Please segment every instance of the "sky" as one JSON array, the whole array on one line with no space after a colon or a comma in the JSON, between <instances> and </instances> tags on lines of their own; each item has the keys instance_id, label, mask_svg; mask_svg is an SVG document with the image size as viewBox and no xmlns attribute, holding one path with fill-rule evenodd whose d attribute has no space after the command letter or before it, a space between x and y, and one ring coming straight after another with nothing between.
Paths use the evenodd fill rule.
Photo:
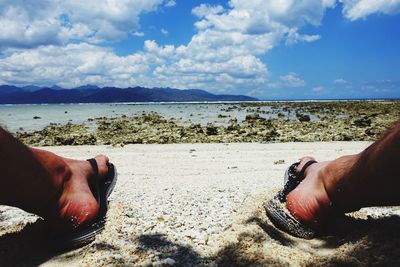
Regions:
<instances>
[{"instance_id":1,"label":"sky","mask_svg":"<svg viewBox=\"0 0 400 267\"><path fill-rule=\"evenodd\" d=\"M349 98L400 98L400 0L191 0L38 0L34 1L16 0L0 0L0 84L49 86L56 85L67 88L90 84L102 87L108 86L127 87L141 86L150 88L167 87L182 89L202 89L219 94L244 94L263 99L326 99Z\"/></svg>"}]
</instances>

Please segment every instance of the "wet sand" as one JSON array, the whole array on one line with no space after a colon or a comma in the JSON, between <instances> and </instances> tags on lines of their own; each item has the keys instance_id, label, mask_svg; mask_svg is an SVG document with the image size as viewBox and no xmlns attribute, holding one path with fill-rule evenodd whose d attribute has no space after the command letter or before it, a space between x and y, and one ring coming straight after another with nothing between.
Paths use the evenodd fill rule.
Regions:
<instances>
[{"instance_id":1,"label":"wet sand","mask_svg":"<svg viewBox=\"0 0 400 267\"><path fill-rule=\"evenodd\" d=\"M352 214L346 221L338 222L336 231L331 235L307 241L289 236L274 227L265 215L262 204L282 186L284 172L288 165L304 155L314 155L320 160L328 160L343 155L359 152L368 146L369 142L316 142L312 143L284 143L266 144L244 143L215 144L128 145L122 148L106 146L45 147L63 156L84 159L99 153L108 154L118 169L119 179L111 198L106 228L93 243L83 248L65 253L56 253L46 249L44 239L45 225L43 221L34 216L12 208L0 206L0 266L151 266L176 265L221 266L256 265L281 266L398 266L400 262L400 209L396 207L386 208L368 208Z\"/></svg>"}]
</instances>

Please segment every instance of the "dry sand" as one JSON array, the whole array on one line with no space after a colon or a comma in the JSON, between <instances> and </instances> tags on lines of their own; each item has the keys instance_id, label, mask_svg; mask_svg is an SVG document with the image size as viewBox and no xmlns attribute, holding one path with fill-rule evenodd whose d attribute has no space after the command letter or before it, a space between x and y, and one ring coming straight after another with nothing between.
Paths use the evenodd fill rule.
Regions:
<instances>
[{"instance_id":1,"label":"dry sand","mask_svg":"<svg viewBox=\"0 0 400 267\"><path fill-rule=\"evenodd\" d=\"M301 266L400 266L400 208L368 208L353 214L348 220L337 224L337 232L332 236L327 236L308 241L292 237L276 229L267 218L262 206L263 202L282 186L283 174L288 165L304 155L314 155L320 160L328 160L342 155L359 152L369 145L365 142L333 142L328 143L238 144L129 145L122 148L114 148L105 146L51 147L47 149L64 156L84 159L99 153L107 154L118 168L119 180L112 195L106 228L93 243L83 248L62 254L49 251L44 245L45 223L37 217L9 207L0 207L0 266L111 266L213 265L230 266L234 265Z\"/></svg>"}]
</instances>

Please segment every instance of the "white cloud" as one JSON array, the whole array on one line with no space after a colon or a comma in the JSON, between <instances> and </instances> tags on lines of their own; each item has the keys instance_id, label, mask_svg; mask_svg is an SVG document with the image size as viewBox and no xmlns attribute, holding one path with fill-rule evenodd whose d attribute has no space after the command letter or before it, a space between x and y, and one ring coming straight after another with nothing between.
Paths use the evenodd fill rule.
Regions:
<instances>
[{"instance_id":1,"label":"white cloud","mask_svg":"<svg viewBox=\"0 0 400 267\"><path fill-rule=\"evenodd\" d=\"M339 0L342 2L344 7L343 10L345 17L353 21L361 18L365 18L367 16L375 13L390 14L400 13L400 0Z\"/></svg>"},{"instance_id":2,"label":"white cloud","mask_svg":"<svg viewBox=\"0 0 400 267\"><path fill-rule=\"evenodd\" d=\"M201 5L193 9L193 13L201 19L195 25L199 31L198 36L208 40L212 44L219 44L223 43L234 46L242 45L241 48L246 47L250 54L263 54L275 46L283 39L289 44L293 44L301 41L310 42L318 40L321 36L301 34L299 30L303 25L308 24L319 25L326 9L335 5L335 1L306 0L304 1L271 1L251 0L247 1L239 0L231 0L229 3L230 9L225 10L220 6Z\"/></svg>"},{"instance_id":3,"label":"white cloud","mask_svg":"<svg viewBox=\"0 0 400 267\"><path fill-rule=\"evenodd\" d=\"M319 92L317 93L324 91L325 89L325 87L323 86L319 86L315 87L311 90L314 92Z\"/></svg>"},{"instance_id":4,"label":"white cloud","mask_svg":"<svg viewBox=\"0 0 400 267\"><path fill-rule=\"evenodd\" d=\"M85 41L99 42L104 41L115 41L125 37L129 34L137 32L139 28L139 15L144 12L148 12L155 9L165 1L161 0L127 0L123 1L111 0L101 0L97 1L91 0L72 0L68 1L54 0L46 0L30 1L17 0L13 1L0 1L0 50L7 48L28 48L37 47L41 45L50 45L67 43L70 39L77 39ZM172 5L171 1L166 3Z\"/></svg>"},{"instance_id":5,"label":"white cloud","mask_svg":"<svg viewBox=\"0 0 400 267\"><path fill-rule=\"evenodd\" d=\"M384 80L378 80L374 81L366 81L362 83L361 83L360 87L364 90L368 90L372 92L393 92L393 95L398 94L400 86L400 81Z\"/></svg>"},{"instance_id":6,"label":"white cloud","mask_svg":"<svg viewBox=\"0 0 400 267\"><path fill-rule=\"evenodd\" d=\"M195 39L187 46L181 46L177 47L171 46L160 46L154 41L145 41L145 49L149 57L156 57L154 61L159 60L160 64L154 68L152 79L154 81L158 81L160 86L171 86L179 88L207 88L214 91L222 91L241 86L245 89L265 82L267 74L267 68L259 59L252 55L240 53L234 53L228 48L219 50L215 48L208 50L203 43Z\"/></svg>"},{"instance_id":7,"label":"white cloud","mask_svg":"<svg viewBox=\"0 0 400 267\"><path fill-rule=\"evenodd\" d=\"M133 36L142 37L144 36L144 33L143 32L139 32L137 31L132 33Z\"/></svg>"},{"instance_id":8,"label":"white cloud","mask_svg":"<svg viewBox=\"0 0 400 267\"><path fill-rule=\"evenodd\" d=\"M162 46L153 40L145 40L143 50L128 56L119 56L111 49L95 45L99 42L120 40L128 35L145 36L140 30L139 15L165 6L171 7L177 4L175 0L85 0L74 0L68 1L54 0L22 1L0 1L0 50L17 47L17 51L8 49L0 61L0 80L4 83L50 85L55 84L68 87L91 83L102 86L111 85L125 87L138 85L152 87L168 86L179 88L204 88L216 92L239 90L243 92L262 92L264 88L304 87L306 83L298 74L292 72L277 78L275 82L271 82L266 64L259 57L282 43L293 45L299 42L315 42L322 36L302 32L303 26L308 24L319 26L327 9L335 7L337 0L268 0L231 0L226 7L202 4L192 10L193 15L198 19L195 25L196 32L187 44ZM351 20L357 19L377 12L390 14L398 11L400 0L385 1L351 0L342 0L344 8L344 15ZM160 29L165 36L169 33L166 29ZM320 87L315 87L313 91L324 90Z\"/></svg>"},{"instance_id":9,"label":"white cloud","mask_svg":"<svg viewBox=\"0 0 400 267\"><path fill-rule=\"evenodd\" d=\"M300 77L297 73L291 72L286 75L280 76L278 81L268 83L268 88L279 89L283 88L287 88L304 87L306 84L306 82L302 79Z\"/></svg>"},{"instance_id":10,"label":"white cloud","mask_svg":"<svg viewBox=\"0 0 400 267\"><path fill-rule=\"evenodd\" d=\"M48 44L56 44L61 43L60 27L56 19L51 17L45 19L45 14L41 12L38 15L40 19L32 21L30 11L32 10L29 4L24 8L17 6L5 6L5 4L0 2L0 49L7 47L13 47L28 48Z\"/></svg>"},{"instance_id":11,"label":"white cloud","mask_svg":"<svg viewBox=\"0 0 400 267\"><path fill-rule=\"evenodd\" d=\"M48 85L55 84L67 87L71 87L89 83L93 84L106 85L129 86L133 84L140 84L144 82L144 76L149 70L149 64L152 63L150 58L141 53L125 57L118 57L109 49L92 45L85 43L79 44L70 44L64 47L48 46L16 53L0 61L0 79L6 83L17 84L27 84Z\"/></svg>"},{"instance_id":12,"label":"white cloud","mask_svg":"<svg viewBox=\"0 0 400 267\"><path fill-rule=\"evenodd\" d=\"M127 56L118 56L110 49L85 43L77 44L70 44L64 47L50 46L45 46L12 54L0 61L0 79L3 83L14 84L26 84L49 85L56 84L67 88L89 83L104 86L119 86L124 87L140 85L149 87L168 86L179 88L206 88L222 92L239 86L250 87L264 82L263 77L267 71L263 63L254 56L236 56L225 62L204 61L200 62L186 57L181 47L176 48L170 45L161 47L155 41L146 41L144 51Z\"/></svg>"},{"instance_id":13,"label":"white cloud","mask_svg":"<svg viewBox=\"0 0 400 267\"><path fill-rule=\"evenodd\" d=\"M168 7L174 7L176 5L176 1L174 0L168 0L167 2L166 0L165 6Z\"/></svg>"},{"instance_id":14,"label":"white cloud","mask_svg":"<svg viewBox=\"0 0 400 267\"><path fill-rule=\"evenodd\" d=\"M184 79L192 79L196 84L220 89L238 86L255 90L267 86L268 76L268 68L257 56L264 54L284 40L289 44L300 42L310 42L318 40L320 36L303 34L298 31L302 26L308 23L319 25L326 9L334 6L335 1L308 0L304 1L290 1L230 0L229 8L225 9L221 6L212 6L203 4L193 9L192 13L200 19L195 24L198 31L187 45L176 48L176 61L158 68L156 73L168 77L178 74L185 76L179 82L188 82ZM287 77L280 77L279 86L297 87L304 86L305 82L294 73L290 73Z\"/></svg>"},{"instance_id":15,"label":"white cloud","mask_svg":"<svg viewBox=\"0 0 400 267\"><path fill-rule=\"evenodd\" d=\"M161 28L160 32L161 30L161 32L164 36L168 36L169 33L166 29L162 28Z\"/></svg>"},{"instance_id":16,"label":"white cloud","mask_svg":"<svg viewBox=\"0 0 400 267\"><path fill-rule=\"evenodd\" d=\"M194 8L193 7L192 14L193 14L198 17L201 18L205 17L209 15L215 15L223 12L224 10L224 9L221 5L213 6L205 4L201 4L201 5Z\"/></svg>"},{"instance_id":17,"label":"white cloud","mask_svg":"<svg viewBox=\"0 0 400 267\"><path fill-rule=\"evenodd\" d=\"M293 87L301 87L305 85L305 81L300 78L298 74L292 72L284 76L281 76L280 79L285 84L288 86Z\"/></svg>"},{"instance_id":18,"label":"white cloud","mask_svg":"<svg viewBox=\"0 0 400 267\"><path fill-rule=\"evenodd\" d=\"M290 30L289 31L287 35L286 44L287 45L293 45L299 42L313 42L318 40L322 37L319 35L311 35L299 34L297 31L297 29L292 29Z\"/></svg>"},{"instance_id":19,"label":"white cloud","mask_svg":"<svg viewBox=\"0 0 400 267\"><path fill-rule=\"evenodd\" d=\"M336 85L343 85L348 83L345 79L341 78L337 79L336 79L332 82Z\"/></svg>"},{"instance_id":20,"label":"white cloud","mask_svg":"<svg viewBox=\"0 0 400 267\"><path fill-rule=\"evenodd\" d=\"M144 12L150 12L161 6L171 7L176 5L176 0L126 0L122 1L112 0L89 0L85 1L77 0L64 1L60 0L48 0L26 1L22 0L6 1L2 0L0 4L0 49L11 47L22 48L30 48L42 45L67 44L72 38L87 42L115 41L135 33L140 29L139 20L139 15ZM198 29L213 29L217 31L235 31L245 34L259 35L265 33L278 33L286 38L286 43L291 44L301 41L311 42L319 39L319 35L302 35L298 30L305 24L319 25L327 8L333 8L336 4L336 0L305 0L301 1L287 0L266 1L256 0L232 0L228 2L229 8L225 9L219 5L214 6L202 4L193 9L193 13L201 19L195 24ZM349 20L355 20L375 13L392 14L400 12L400 0L337 0L343 4L343 13Z\"/></svg>"},{"instance_id":21,"label":"white cloud","mask_svg":"<svg viewBox=\"0 0 400 267\"><path fill-rule=\"evenodd\" d=\"M316 41L320 36L302 34L298 31L305 24L319 25L326 8L334 6L334 1L307 0L303 1L290 1L232 0L226 9L221 6L213 6L202 4L191 11L199 19L195 24L197 31L188 44L176 47L172 45L159 46L156 41L147 40L144 44L144 50L127 57L117 57L113 51L83 43L79 45L67 45L56 52L54 46L40 47L34 50L17 52L2 60L0 70L10 66L19 66L26 75L17 75L18 71L8 69L0 77L4 81L21 83L23 78L28 83L44 83L74 86L80 83L85 84L95 81L98 85L117 85L170 86L180 88L206 88L210 90L221 92L234 89L255 90L265 87L268 81L268 68L257 56L264 54L284 40L289 43ZM117 40L123 38L127 33L139 35L138 14L152 10L161 4L172 5L169 1L157 0L137 1L78 1L64 1L57 1L59 9L49 8L55 15L49 17L58 17L60 31L59 42L75 38L94 43L106 40ZM303 86L305 82L294 73L280 77L279 84L291 87ZM15 58L28 57L35 58L33 67L26 63L17 64ZM40 72L35 76L24 68L24 64ZM38 19L34 12L33 17L26 19L27 23ZM122 69L118 74L114 69ZM135 70L143 70L139 74Z\"/></svg>"}]
</instances>

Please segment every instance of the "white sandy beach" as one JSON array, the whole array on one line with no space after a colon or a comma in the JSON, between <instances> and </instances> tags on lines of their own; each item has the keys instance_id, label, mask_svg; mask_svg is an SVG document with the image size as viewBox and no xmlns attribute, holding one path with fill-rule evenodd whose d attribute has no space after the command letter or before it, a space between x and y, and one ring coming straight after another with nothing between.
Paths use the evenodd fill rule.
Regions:
<instances>
[{"instance_id":1,"label":"white sandy beach","mask_svg":"<svg viewBox=\"0 0 400 267\"><path fill-rule=\"evenodd\" d=\"M352 215L356 218L338 226L339 230L334 236L324 237L309 241L291 237L273 227L267 218L262 207L263 202L282 186L284 169L300 157L306 155L313 155L320 160L328 160L343 155L360 152L368 146L368 142L332 142L330 143L231 144L128 145L122 148L114 148L106 146L52 147L45 148L66 157L84 159L100 153L107 154L118 169L118 183L110 199L110 208L105 230L96 238L95 242L83 248L60 255L50 252L43 247L43 223L34 216L15 209L0 206L0 266L7 266L62 266L97 266L206 265L244 265L308 266L319 265L330 266L400 265L400 208L369 208Z\"/></svg>"}]
</instances>

